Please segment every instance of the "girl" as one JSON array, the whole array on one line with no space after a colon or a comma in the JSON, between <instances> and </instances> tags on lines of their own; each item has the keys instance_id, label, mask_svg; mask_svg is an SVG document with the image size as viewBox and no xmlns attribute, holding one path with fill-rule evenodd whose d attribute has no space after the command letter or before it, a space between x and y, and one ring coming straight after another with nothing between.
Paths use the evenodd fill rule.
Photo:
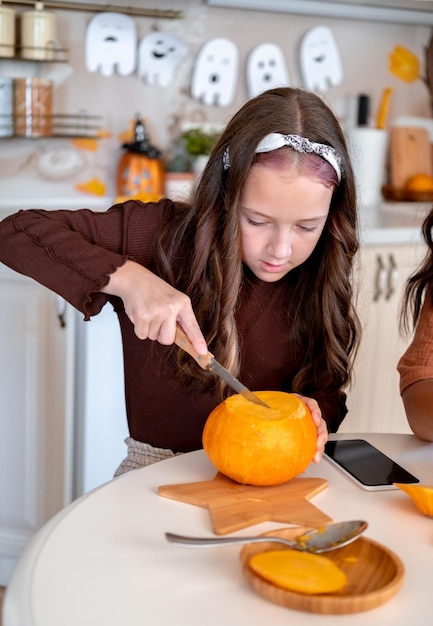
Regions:
<instances>
[{"instance_id":1,"label":"girl","mask_svg":"<svg viewBox=\"0 0 433 626\"><path fill-rule=\"evenodd\" d=\"M110 300L119 319L123 340L126 404L129 429L128 454L118 473L179 453L200 448L203 425L210 411L231 391L218 379L199 368L193 359L173 346L176 324L180 324L199 353L211 350L215 358L252 390L281 390L301 394L311 410L318 430L316 462L321 458L328 431L336 431L346 413L344 388L348 385L358 338L358 321L352 305L352 261L358 246L356 231L356 207L353 176L344 138L336 118L319 97L299 89L278 87L248 101L230 121L213 151L189 204L165 200L144 204L133 199L103 212L26 210L10 216L0 224L0 259L10 267L35 279L65 298L89 319Z\"/></svg>"},{"instance_id":2,"label":"girl","mask_svg":"<svg viewBox=\"0 0 433 626\"><path fill-rule=\"evenodd\" d=\"M424 221L422 228L423 237L428 247L428 251L422 263L415 273L408 279L402 305L401 315L402 327L406 331L411 327L415 329L414 336L412 342L398 363L398 369L400 376L400 389L409 425L416 436L424 440L433 441L433 237L433 208Z\"/></svg>"}]
</instances>

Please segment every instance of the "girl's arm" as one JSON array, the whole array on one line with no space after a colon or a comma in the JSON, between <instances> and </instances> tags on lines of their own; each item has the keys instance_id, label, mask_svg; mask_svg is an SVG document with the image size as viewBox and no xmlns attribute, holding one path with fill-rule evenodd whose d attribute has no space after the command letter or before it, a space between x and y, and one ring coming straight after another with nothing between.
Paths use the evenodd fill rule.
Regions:
<instances>
[{"instance_id":1,"label":"girl's arm","mask_svg":"<svg viewBox=\"0 0 433 626\"><path fill-rule=\"evenodd\" d=\"M141 339L149 338L165 345L171 345L174 341L177 322L181 326L199 353L204 355L207 351L207 345L194 314L189 297L176 289L138 263L129 260L110 275L108 284L101 291L107 294L120 297L124 303L125 311L134 326L135 334Z\"/></svg>"},{"instance_id":2,"label":"girl's arm","mask_svg":"<svg viewBox=\"0 0 433 626\"><path fill-rule=\"evenodd\" d=\"M164 344L173 344L176 322L181 325L199 353L206 352L206 345L187 296L173 288L149 270L152 265L160 222L164 212L174 210L169 200L156 204L144 204L130 201L116 206L105 212L93 212L85 209L66 211L25 210L12 215L0 222L0 260L16 271L30 277L63 297L88 318L97 314L106 303L110 294L120 297L139 337L157 340Z\"/></svg>"}]
</instances>

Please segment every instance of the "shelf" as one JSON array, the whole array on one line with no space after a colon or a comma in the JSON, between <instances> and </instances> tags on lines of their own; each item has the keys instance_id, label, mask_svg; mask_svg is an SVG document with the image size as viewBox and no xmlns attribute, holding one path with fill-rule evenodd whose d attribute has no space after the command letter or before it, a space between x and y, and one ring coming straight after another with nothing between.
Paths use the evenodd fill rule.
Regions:
<instances>
[{"instance_id":1,"label":"shelf","mask_svg":"<svg viewBox=\"0 0 433 626\"><path fill-rule=\"evenodd\" d=\"M0 114L0 140L11 139L53 139L57 138L78 139L100 139L98 132L102 130L102 117L85 113L71 114L62 114L58 113L50 116L13 116L5 114ZM29 134L16 133L16 124L17 122L29 129ZM33 128L33 134L30 133Z\"/></svg>"},{"instance_id":2,"label":"shelf","mask_svg":"<svg viewBox=\"0 0 433 626\"><path fill-rule=\"evenodd\" d=\"M17 55L15 56L0 56L0 75L4 78L45 78L50 80L57 85L65 81L73 72L72 68L68 62L67 53L68 51L62 48L55 47L45 48L32 48L33 51L42 52L36 55L43 57L43 53L52 56L52 58L34 58L36 59L24 58L19 55L19 47L12 46Z\"/></svg>"},{"instance_id":3,"label":"shelf","mask_svg":"<svg viewBox=\"0 0 433 626\"><path fill-rule=\"evenodd\" d=\"M61 48L52 46L48 47L22 47L16 44L12 45L1 44L1 48L12 48L13 56L6 56L0 55L0 61L5 62L10 62L14 63L18 62L25 63L68 63L67 53L68 55L68 50ZM26 55L35 55L36 58L31 58L22 54L25 50Z\"/></svg>"}]
</instances>

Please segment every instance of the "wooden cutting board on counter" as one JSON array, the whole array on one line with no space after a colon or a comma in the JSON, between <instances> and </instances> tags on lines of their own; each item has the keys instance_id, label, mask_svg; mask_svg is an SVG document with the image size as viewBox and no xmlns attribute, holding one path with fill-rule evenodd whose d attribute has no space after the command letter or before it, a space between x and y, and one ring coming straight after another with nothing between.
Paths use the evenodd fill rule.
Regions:
<instances>
[{"instance_id":1,"label":"wooden cutting board on counter","mask_svg":"<svg viewBox=\"0 0 433 626\"><path fill-rule=\"evenodd\" d=\"M390 181L392 186L396 189L402 189L409 178L414 175L422 173L430 175L433 175L433 169L432 148L428 131L424 128L399 127L395 127L391 129L390 144Z\"/></svg>"},{"instance_id":2,"label":"wooden cutting board on counter","mask_svg":"<svg viewBox=\"0 0 433 626\"><path fill-rule=\"evenodd\" d=\"M302 478L298 477L279 485L262 487L238 484L219 472L212 480L198 482L160 486L158 490L159 495L193 505L208 508L215 534L221 535L226 534L268 521L312 527L320 526L329 523L332 519L308 501L311 498L328 487L328 481L321 478Z\"/></svg>"}]
</instances>

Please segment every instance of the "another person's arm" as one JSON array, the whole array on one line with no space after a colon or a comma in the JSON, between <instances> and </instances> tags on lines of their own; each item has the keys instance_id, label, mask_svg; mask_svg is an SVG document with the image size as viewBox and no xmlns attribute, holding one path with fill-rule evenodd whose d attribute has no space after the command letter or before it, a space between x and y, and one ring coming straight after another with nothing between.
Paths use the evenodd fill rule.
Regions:
<instances>
[{"instance_id":1,"label":"another person's arm","mask_svg":"<svg viewBox=\"0 0 433 626\"><path fill-rule=\"evenodd\" d=\"M433 306L427 301L423 305L412 342L402 356L397 367L400 377L400 390L409 425L415 435L421 439L433 441Z\"/></svg>"},{"instance_id":2,"label":"another person's arm","mask_svg":"<svg viewBox=\"0 0 433 626\"><path fill-rule=\"evenodd\" d=\"M433 441L433 378L418 381L406 388L402 393L402 397L409 425L416 436L422 440Z\"/></svg>"}]
</instances>

